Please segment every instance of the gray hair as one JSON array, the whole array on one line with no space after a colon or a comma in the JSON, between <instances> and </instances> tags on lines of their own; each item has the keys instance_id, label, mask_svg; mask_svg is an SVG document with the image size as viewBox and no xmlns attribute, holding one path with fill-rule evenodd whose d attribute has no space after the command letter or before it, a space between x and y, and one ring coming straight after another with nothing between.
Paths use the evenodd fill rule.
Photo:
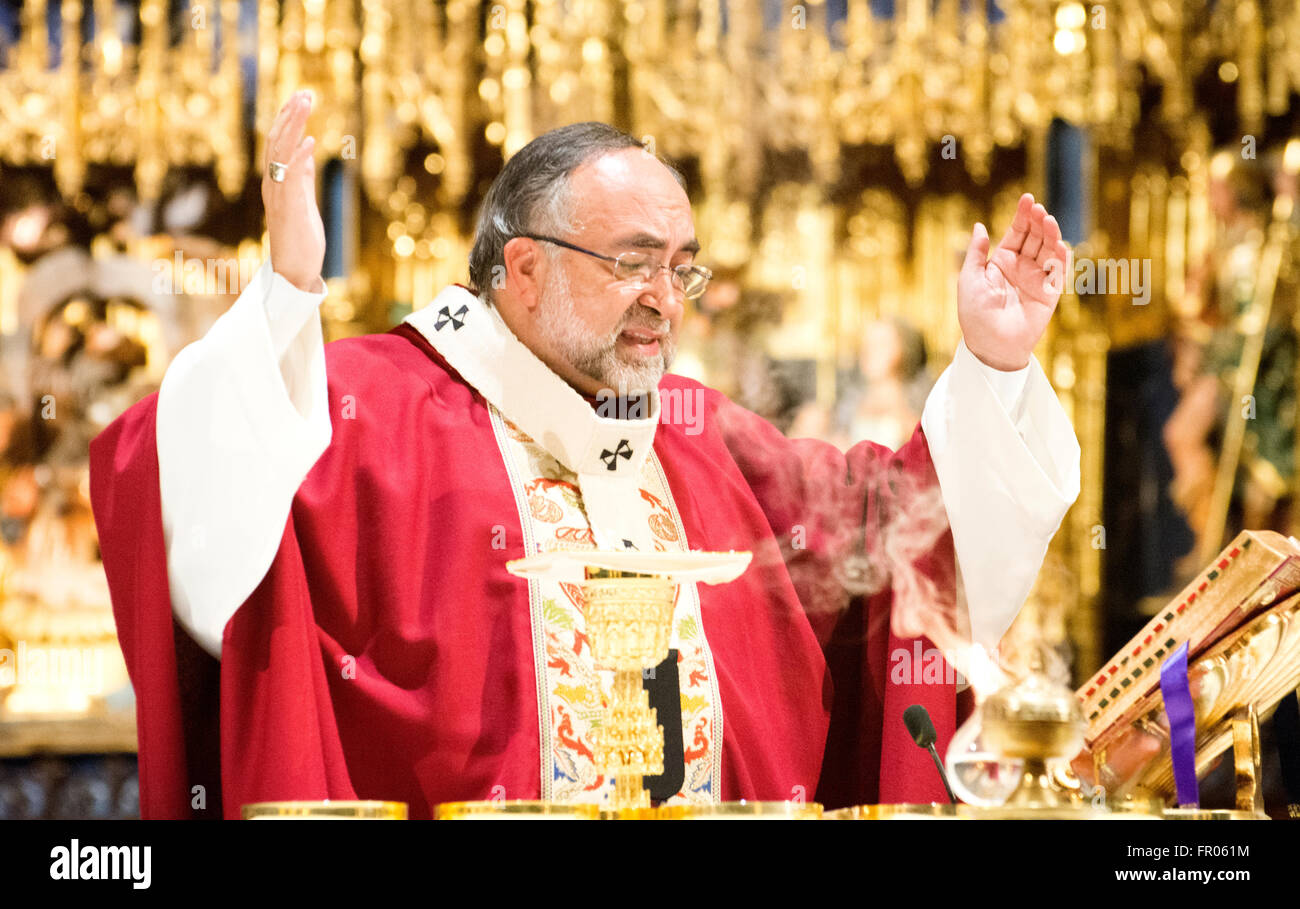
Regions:
<instances>
[{"instance_id":1,"label":"gray hair","mask_svg":"<svg viewBox=\"0 0 1300 909\"><path fill-rule=\"evenodd\" d=\"M474 243L469 258L469 283L486 302L492 299L493 272L499 267L504 268L504 247L508 241L525 233L564 232L572 213L568 179L572 173L592 158L629 148L644 148L643 143L627 133L601 122L582 122L554 129L530 141L508 161L492 184L483 202L477 223ZM686 181L677 170L660 158L684 190Z\"/></svg>"}]
</instances>

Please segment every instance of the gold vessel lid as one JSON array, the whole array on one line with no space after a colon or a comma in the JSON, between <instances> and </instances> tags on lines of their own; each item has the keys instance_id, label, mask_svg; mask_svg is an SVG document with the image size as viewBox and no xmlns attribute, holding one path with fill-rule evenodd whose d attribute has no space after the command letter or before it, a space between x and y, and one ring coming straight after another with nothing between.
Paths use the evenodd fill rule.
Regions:
<instances>
[{"instance_id":1,"label":"gold vessel lid","mask_svg":"<svg viewBox=\"0 0 1300 909\"><path fill-rule=\"evenodd\" d=\"M541 801L515 800L486 800L443 803L435 806L434 816L436 820L544 819L598 820L602 814L598 805L576 803L572 804Z\"/></svg>"},{"instance_id":2,"label":"gold vessel lid","mask_svg":"<svg viewBox=\"0 0 1300 909\"><path fill-rule=\"evenodd\" d=\"M958 812L958 806L950 803L899 804L873 804L853 806L826 812L824 818L828 820L889 820L912 819L960 819L966 817Z\"/></svg>"},{"instance_id":3,"label":"gold vessel lid","mask_svg":"<svg viewBox=\"0 0 1300 909\"><path fill-rule=\"evenodd\" d=\"M269 819L325 819L348 820L408 820L408 805L403 802L364 800L345 801L341 800L321 800L317 801L280 801L244 804L241 808L241 815L244 820Z\"/></svg>"},{"instance_id":4,"label":"gold vessel lid","mask_svg":"<svg viewBox=\"0 0 1300 909\"><path fill-rule=\"evenodd\" d=\"M823 805L814 802L770 801L740 801L696 805L675 805L661 806L658 810L659 819L678 820L743 819L783 819L798 820L821 819L823 815Z\"/></svg>"}]
</instances>

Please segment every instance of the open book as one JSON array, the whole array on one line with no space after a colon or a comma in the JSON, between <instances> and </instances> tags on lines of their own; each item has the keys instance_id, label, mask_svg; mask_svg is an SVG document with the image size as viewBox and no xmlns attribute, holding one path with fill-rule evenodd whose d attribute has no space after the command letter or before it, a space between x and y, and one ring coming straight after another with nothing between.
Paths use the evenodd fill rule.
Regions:
<instances>
[{"instance_id":1,"label":"open book","mask_svg":"<svg viewBox=\"0 0 1300 909\"><path fill-rule=\"evenodd\" d=\"M1300 541L1271 531L1245 531L1077 691L1088 726L1084 740L1101 765L1113 770L1102 778L1122 781L1112 795L1121 796L1139 786L1158 796L1172 797L1174 788L1168 741L1168 724L1159 685L1161 663L1186 641L1188 645L1188 680L1195 707L1198 775L1232 742L1226 720L1239 708L1253 703L1261 718L1300 683Z\"/></svg>"}]
</instances>

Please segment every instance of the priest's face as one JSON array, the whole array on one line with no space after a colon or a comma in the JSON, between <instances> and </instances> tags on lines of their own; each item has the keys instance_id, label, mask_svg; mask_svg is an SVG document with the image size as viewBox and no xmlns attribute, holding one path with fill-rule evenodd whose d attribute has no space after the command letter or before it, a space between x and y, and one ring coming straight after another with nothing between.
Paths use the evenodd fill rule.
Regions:
<instances>
[{"instance_id":1,"label":"priest's face","mask_svg":"<svg viewBox=\"0 0 1300 909\"><path fill-rule=\"evenodd\" d=\"M542 356L571 384L590 395L610 391L623 395L654 389L673 360L685 299L668 270L660 268L648 284L638 287L616 278L611 262L558 246L550 247L535 316L538 339L546 349ZM688 197L666 167L641 149L628 149L589 161L570 176L569 222L555 237L607 257L630 252L649 253L657 263L670 267L692 263L697 247Z\"/></svg>"}]
</instances>

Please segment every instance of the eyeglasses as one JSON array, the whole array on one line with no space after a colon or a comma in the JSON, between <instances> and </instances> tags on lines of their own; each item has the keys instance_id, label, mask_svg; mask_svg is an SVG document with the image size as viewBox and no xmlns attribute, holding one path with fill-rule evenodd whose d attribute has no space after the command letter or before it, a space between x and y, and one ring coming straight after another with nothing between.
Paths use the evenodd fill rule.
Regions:
<instances>
[{"instance_id":1,"label":"eyeglasses","mask_svg":"<svg viewBox=\"0 0 1300 909\"><path fill-rule=\"evenodd\" d=\"M614 263L613 271L616 278L638 286L649 285L661 268L669 270L675 287L682 291L686 299L695 299L702 295L713 275L710 270L702 266L685 264L674 267L659 264L651 254L642 252L629 252L614 256L607 256L552 237L529 234L520 234L524 238L550 243L606 261Z\"/></svg>"}]
</instances>

